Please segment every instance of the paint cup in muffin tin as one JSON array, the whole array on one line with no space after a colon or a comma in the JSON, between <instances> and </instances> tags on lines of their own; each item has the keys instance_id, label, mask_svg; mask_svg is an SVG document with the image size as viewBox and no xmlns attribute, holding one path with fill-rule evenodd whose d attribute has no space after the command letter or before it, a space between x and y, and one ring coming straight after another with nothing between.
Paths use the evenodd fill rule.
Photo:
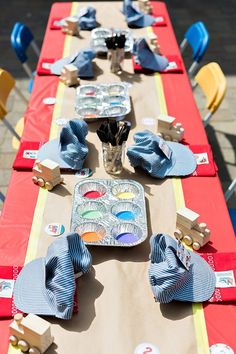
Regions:
<instances>
[{"instance_id":1,"label":"paint cup in muffin tin","mask_svg":"<svg viewBox=\"0 0 236 354\"><path fill-rule=\"evenodd\" d=\"M75 109L78 114L80 118L85 119L89 121L95 118L100 118L111 117L118 118L122 119L125 115L129 113L131 109L130 99L128 91L129 85L128 83L121 82L117 83L94 85L83 85L77 88L76 95L76 102Z\"/></svg>"},{"instance_id":2,"label":"paint cup in muffin tin","mask_svg":"<svg viewBox=\"0 0 236 354\"><path fill-rule=\"evenodd\" d=\"M83 239L86 244L101 246L112 246L129 247L137 245L144 241L147 236L147 227L145 201L144 191L142 185L135 181L131 180L104 180L95 179L88 181L80 181L75 187L73 201L71 223L71 231L76 231Z\"/></svg>"}]
</instances>

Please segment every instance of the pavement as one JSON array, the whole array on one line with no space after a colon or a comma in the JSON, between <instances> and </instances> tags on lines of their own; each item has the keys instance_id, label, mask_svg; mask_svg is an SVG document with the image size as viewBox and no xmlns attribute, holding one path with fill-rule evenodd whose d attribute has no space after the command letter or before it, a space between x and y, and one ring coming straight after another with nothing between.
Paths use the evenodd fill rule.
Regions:
<instances>
[{"instance_id":1,"label":"pavement","mask_svg":"<svg viewBox=\"0 0 236 354\"><path fill-rule=\"evenodd\" d=\"M214 61L218 62L226 76L228 86L226 96L219 109L215 114L206 130L219 171L218 171L224 192L236 175L236 107L235 103L236 91L236 47L235 42L236 20L236 4L235 0L224 2L220 0L209 1L199 0L195 3L191 0L167 0L166 2L178 42L180 43L187 28L194 22L200 20L204 22L210 34L210 43L207 52L201 65ZM29 94L27 90L29 80L17 59L10 43L10 34L15 22L19 21L26 24L34 34L37 45L41 46L51 6L54 1L36 0L29 2L25 0L8 0L8 6L1 6L0 23L5 25L0 27L0 46L1 50L0 67L6 69L14 76L18 88L29 98ZM16 151L12 147L12 135L0 121L0 191L6 195ZM13 127L24 114L26 106L13 91L9 100L9 112L7 117ZM198 90L194 93L197 103L201 106L203 102L202 92ZM236 208L236 192L228 202L228 206ZM35 69L37 60L32 51L30 66ZM185 61L187 68L190 61L190 53L186 53ZM0 4L4 5L4 0L0 0ZM0 210L3 205L0 200Z\"/></svg>"}]
</instances>

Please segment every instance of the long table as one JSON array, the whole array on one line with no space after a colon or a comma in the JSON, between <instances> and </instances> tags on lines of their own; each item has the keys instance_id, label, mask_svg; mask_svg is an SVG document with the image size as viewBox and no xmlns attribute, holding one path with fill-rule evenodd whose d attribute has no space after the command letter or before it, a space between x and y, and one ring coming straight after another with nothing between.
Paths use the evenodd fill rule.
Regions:
<instances>
[{"instance_id":1,"label":"long table","mask_svg":"<svg viewBox=\"0 0 236 354\"><path fill-rule=\"evenodd\" d=\"M154 302L147 276L150 249L148 240L152 234L161 232L173 235L176 221L176 209L186 206L198 212L212 231L211 242L200 252L235 251L235 238L218 177L193 177L158 180L141 173L135 173L126 160L125 170L120 177L133 179L141 183L145 191L148 225L148 239L141 245L129 249L94 247L89 248L93 258L93 268L87 275L79 279L79 314L73 316L72 320L65 322L49 318L55 338L55 343L47 353L75 353L79 351L93 354L124 353L133 353L136 346L143 342L150 342L159 347L161 353L208 353L208 347L216 343L224 343L236 350L234 331L236 320L236 312L233 304L198 304L176 303L161 305ZM51 222L59 222L65 225L66 232L70 232L70 220L74 186L78 181L74 175L65 175L65 186L59 186L51 192L41 189L31 182L32 172L13 171L0 221L0 257L2 265L22 265L37 257L45 255L48 245L54 240L45 233L45 225ZM134 132L147 128L143 124L142 117L156 117L160 113L168 114L176 117L177 122L181 122L185 129L185 139L190 144L207 144L207 139L186 72L179 74L134 75L131 59L126 59L124 71L120 77L110 73L108 60L95 58L95 83L122 81L131 82L130 94L132 101L132 112L126 117L132 122L132 129L127 145L132 145ZM74 110L75 90L64 86L56 77L36 76L33 90L25 117L25 127L22 140L37 141L45 141L57 138L61 130L55 121L61 117L69 119L76 117ZM75 14L79 8L92 3L81 3L55 3L51 11L41 52L41 58L57 58L68 55L88 46L90 33L85 31L81 32L81 38L71 37L49 28L52 19ZM180 55L178 47L165 4L160 2L153 2L154 12L165 16L168 26L134 30L135 37L146 36L152 30L157 34L163 54ZM120 10L123 5L119 2L96 2L92 4L97 10L97 21L105 27L118 27L125 28L126 24ZM92 178L112 178L104 172L100 157L100 142L95 133L99 122L89 123L88 145L89 155L84 166L92 168L94 173ZM0 354L19 352L8 345L8 326L11 320L7 319L0 322L1 343ZM42 102L43 98L56 96L56 106L45 106ZM82 85L88 81L81 80Z\"/></svg>"}]
</instances>

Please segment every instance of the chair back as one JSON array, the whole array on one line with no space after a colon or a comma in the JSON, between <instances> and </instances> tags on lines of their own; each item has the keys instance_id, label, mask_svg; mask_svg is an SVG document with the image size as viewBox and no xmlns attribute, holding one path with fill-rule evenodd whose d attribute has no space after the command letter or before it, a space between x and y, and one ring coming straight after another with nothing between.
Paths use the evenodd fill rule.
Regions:
<instances>
[{"instance_id":1,"label":"chair back","mask_svg":"<svg viewBox=\"0 0 236 354\"><path fill-rule=\"evenodd\" d=\"M11 91L15 86L15 80L10 73L5 70L0 68L0 100L1 106L6 112L6 108L5 108L7 101L9 95ZM2 109L1 110L2 112Z\"/></svg>"},{"instance_id":2,"label":"chair back","mask_svg":"<svg viewBox=\"0 0 236 354\"><path fill-rule=\"evenodd\" d=\"M192 55L192 59L197 62L199 63L203 57L205 53L209 43L209 34L203 22L199 21L197 22L192 24L188 29L184 36L188 43L191 47L193 52Z\"/></svg>"},{"instance_id":3,"label":"chair back","mask_svg":"<svg viewBox=\"0 0 236 354\"><path fill-rule=\"evenodd\" d=\"M213 62L204 66L200 69L195 77L195 81L199 84L206 97L206 108L213 114L217 110L223 99L225 95L226 91L226 85L227 87L226 79L218 63Z\"/></svg>"},{"instance_id":4,"label":"chair back","mask_svg":"<svg viewBox=\"0 0 236 354\"><path fill-rule=\"evenodd\" d=\"M28 59L26 52L30 44L34 38L32 33L28 27L23 24L19 22L17 22L14 26L11 35L11 42L14 49L19 60L22 64L26 62Z\"/></svg>"}]
</instances>

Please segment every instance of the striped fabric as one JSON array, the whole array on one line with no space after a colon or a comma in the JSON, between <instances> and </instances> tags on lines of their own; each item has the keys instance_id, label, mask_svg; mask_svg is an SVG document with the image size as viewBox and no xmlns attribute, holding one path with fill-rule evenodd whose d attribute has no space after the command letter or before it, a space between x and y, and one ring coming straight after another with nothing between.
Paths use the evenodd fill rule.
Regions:
<instances>
[{"instance_id":1,"label":"striped fabric","mask_svg":"<svg viewBox=\"0 0 236 354\"><path fill-rule=\"evenodd\" d=\"M144 13L140 11L134 6L132 4L132 0L124 0L123 3L123 12L126 18L126 21L129 27L134 28L140 28L148 26L151 26L156 21L154 17L150 15Z\"/></svg>"},{"instance_id":2,"label":"striped fabric","mask_svg":"<svg viewBox=\"0 0 236 354\"><path fill-rule=\"evenodd\" d=\"M177 255L177 241L168 235L160 234L152 236L150 240L151 250L150 259L151 261L149 269L149 279L155 300L161 303L168 303L174 300L180 301L197 302L202 302L208 300L212 295L215 289L216 279L213 271L204 259L194 252L189 251L191 257L189 270L184 266Z\"/></svg>"},{"instance_id":3,"label":"striped fabric","mask_svg":"<svg viewBox=\"0 0 236 354\"><path fill-rule=\"evenodd\" d=\"M152 51L149 46L145 38L138 38L134 43L133 49L133 53L135 57L135 59L143 69L147 69L152 70L156 72L165 70L167 67L169 63L167 58Z\"/></svg>"},{"instance_id":4,"label":"striped fabric","mask_svg":"<svg viewBox=\"0 0 236 354\"><path fill-rule=\"evenodd\" d=\"M85 139L88 132L88 128L87 123L82 120L76 119L69 121L62 129L60 136L60 154L62 159L69 165L74 169L78 169L78 170L82 168L86 157L88 153L88 148L86 144L86 140Z\"/></svg>"},{"instance_id":5,"label":"striped fabric","mask_svg":"<svg viewBox=\"0 0 236 354\"><path fill-rule=\"evenodd\" d=\"M84 273L88 271L91 265L91 255L78 234L74 233L70 233L57 239L49 246L46 257L34 260L26 265L22 270L15 283L14 290L14 301L17 308L26 313L30 313L42 315L52 315L64 319L71 319L73 311L73 302L75 290L75 275L80 272Z\"/></svg>"},{"instance_id":6,"label":"striped fabric","mask_svg":"<svg viewBox=\"0 0 236 354\"><path fill-rule=\"evenodd\" d=\"M57 75L61 75L61 72L64 66L68 64L72 64L76 66L79 72L79 77L82 78L90 78L94 77L93 66L92 61L95 57L96 56L96 52L92 49L91 48L87 48L78 52L72 56L70 57L63 58L54 62L50 67L51 73Z\"/></svg>"},{"instance_id":7,"label":"striped fabric","mask_svg":"<svg viewBox=\"0 0 236 354\"><path fill-rule=\"evenodd\" d=\"M159 178L164 178L167 176L184 176L192 173L197 168L196 159L190 149L181 144L173 142L165 142L162 138L147 130L136 133L134 136L135 145L128 147L127 153L130 163L133 167L139 167L148 172L151 176Z\"/></svg>"}]
</instances>

